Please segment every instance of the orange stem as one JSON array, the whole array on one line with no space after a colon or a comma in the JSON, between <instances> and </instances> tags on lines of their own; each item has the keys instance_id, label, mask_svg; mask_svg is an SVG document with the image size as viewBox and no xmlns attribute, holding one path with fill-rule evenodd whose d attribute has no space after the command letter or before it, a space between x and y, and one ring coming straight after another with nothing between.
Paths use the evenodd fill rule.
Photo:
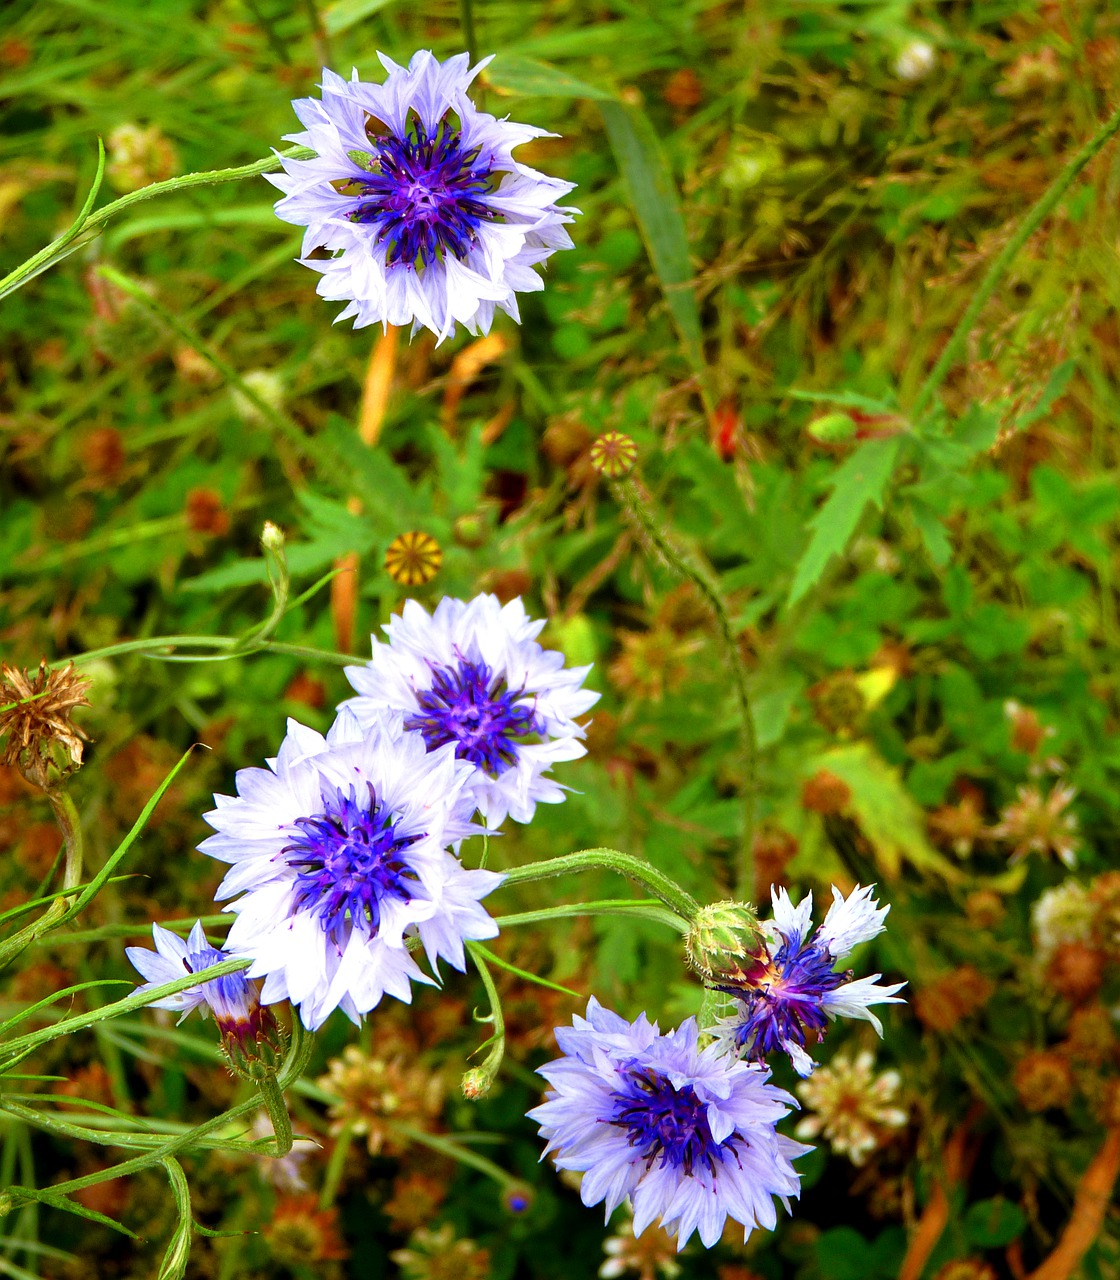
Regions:
<instances>
[{"instance_id":1,"label":"orange stem","mask_svg":"<svg viewBox=\"0 0 1120 1280\"><path fill-rule=\"evenodd\" d=\"M1099 1236L1120 1169L1120 1125L1108 1129L1104 1142L1079 1182L1070 1219L1055 1248L1027 1280L1066 1280L1075 1271L1084 1255Z\"/></svg>"}]
</instances>

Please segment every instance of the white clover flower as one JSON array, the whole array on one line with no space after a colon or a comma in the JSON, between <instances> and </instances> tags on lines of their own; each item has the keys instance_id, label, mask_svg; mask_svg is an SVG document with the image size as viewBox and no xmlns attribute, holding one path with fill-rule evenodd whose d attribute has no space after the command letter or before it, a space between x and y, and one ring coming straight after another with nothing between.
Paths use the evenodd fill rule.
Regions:
<instances>
[{"instance_id":1,"label":"white clover flower","mask_svg":"<svg viewBox=\"0 0 1120 1280\"><path fill-rule=\"evenodd\" d=\"M1070 944L1088 942L1092 931L1094 908L1089 892L1082 883L1069 877L1062 883L1043 892L1031 908L1031 922L1037 948L1037 960L1044 965L1063 947Z\"/></svg>"},{"instance_id":2,"label":"white clover flower","mask_svg":"<svg viewBox=\"0 0 1120 1280\"><path fill-rule=\"evenodd\" d=\"M835 1152L846 1155L859 1167L887 1136L887 1131L904 1127L908 1120L907 1112L895 1104L902 1084L898 1071L890 1070L875 1075L873 1054L864 1050L853 1059L840 1053L828 1064L817 1069L813 1076L797 1085L797 1094L812 1111L799 1122L794 1132L798 1138L812 1139L823 1135Z\"/></svg>"},{"instance_id":3,"label":"white clover flower","mask_svg":"<svg viewBox=\"0 0 1120 1280\"><path fill-rule=\"evenodd\" d=\"M416 601L406 601L401 617L394 617L385 628L388 644L372 639L373 655L369 665L344 669L359 696L342 703L366 726L387 711L402 713L406 729L420 731L431 750L453 743L457 757L473 766L468 788L487 825L497 828L508 814L521 823L532 820L536 804L562 802L565 789L545 775L554 763L584 756L584 729L574 721L597 701L599 694L580 688L591 667L566 668L562 653L544 649L535 641L545 622L530 620L519 598L502 606L494 595L481 595L468 602L444 597L430 616Z\"/></svg>"},{"instance_id":4,"label":"white clover flower","mask_svg":"<svg viewBox=\"0 0 1120 1280\"><path fill-rule=\"evenodd\" d=\"M247 768L237 773L237 797L216 795L217 808L204 817L218 832L199 845L203 852L233 865L216 893L219 899L243 894L226 909L237 914L225 944L230 953L254 958L246 976L265 979L260 998L266 1003L291 999L308 1029L316 1029L337 1006L356 1022L387 993L410 1003L412 982L432 982L411 957L409 939L418 938L434 971L441 956L459 970L465 969L464 940L494 937L499 929L479 902L501 882L500 874L463 868L447 848L480 829L469 821L475 805L465 790L473 772L449 747L429 752L421 734L404 731L399 716L383 715L364 728L350 712L343 710L326 737L294 721L269 769Z\"/></svg>"},{"instance_id":5,"label":"white clover flower","mask_svg":"<svg viewBox=\"0 0 1120 1280\"><path fill-rule=\"evenodd\" d=\"M899 78L909 82L916 82L925 78L933 69L936 63L936 53L932 45L922 39L911 39L899 50L894 63L894 71Z\"/></svg>"},{"instance_id":6,"label":"white clover flower","mask_svg":"<svg viewBox=\"0 0 1120 1280\"><path fill-rule=\"evenodd\" d=\"M429 51L418 51L405 69L378 53L389 77L381 84L345 79L324 68L321 100L301 99L292 103L305 131L286 137L317 152L315 159L282 159L284 174L264 175L286 195L275 206L280 219L306 227L301 262L322 274L317 291L326 299L348 302L338 319L354 318L355 327L382 323L430 329L442 342L461 323L472 333L488 333L496 307L520 321L516 293L542 290L544 282L533 268L572 243L564 227L578 211L557 204L574 186L546 176L512 159L515 147L548 132L477 111L466 92L489 58L470 68L466 53L440 62ZM332 256L317 259L307 256L321 248Z\"/></svg>"}]
</instances>

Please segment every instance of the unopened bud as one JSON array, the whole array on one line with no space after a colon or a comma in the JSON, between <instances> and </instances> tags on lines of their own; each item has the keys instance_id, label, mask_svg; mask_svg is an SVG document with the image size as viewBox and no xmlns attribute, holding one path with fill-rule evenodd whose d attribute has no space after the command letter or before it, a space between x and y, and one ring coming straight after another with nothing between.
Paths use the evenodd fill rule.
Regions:
<instances>
[{"instance_id":1,"label":"unopened bud","mask_svg":"<svg viewBox=\"0 0 1120 1280\"><path fill-rule=\"evenodd\" d=\"M589 457L595 471L611 479L619 479L629 474L637 461L637 448L631 437L620 432L612 430L600 435L591 446Z\"/></svg>"},{"instance_id":2,"label":"unopened bud","mask_svg":"<svg viewBox=\"0 0 1120 1280\"><path fill-rule=\"evenodd\" d=\"M761 971L767 952L765 942L754 908L748 903L722 901L704 906L697 915L687 935L685 945L687 959L690 965L707 980L739 982L748 982Z\"/></svg>"},{"instance_id":3,"label":"unopened bud","mask_svg":"<svg viewBox=\"0 0 1120 1280\"><path fill-rule=\"evenodd\" d=\"M271 521L265 521L261 536L261 544L264 551L277 553L283 550L285 543L285 536L282 530Z\"/></svg>"},{"instance_id":4,"label":"unopened bud","mask_svg":"<svg viewBox=\"0 0 1120 1280\"><path fill-rule=\"evenodd\" d=\"M823 443L841 443L852 439L857 431L857 424L849 415L842 413L832 413L813 420L807 425L806 430L811 437Z\"/></svg>"},{"instance_id":5,"label":"unopened bud","mask_svg":"<svg viewBox=\"0 0 1120 1280\"><path fill-rule=\"evenodd\" d=\"M535 1198L535 1194L532 1188L527 1184L518 1182L508 1185L503 1192L503 1203L508 1212L514 1215L519 1216L527 1212L533 1205Z\"/></svg>"},{"instance_id":6,"label":"unopened bud","mask_svg":"<svg viewBox=\"0 0 1120 1280\"><path fill-rule=\"evenodd\" d=\"M453 523L452 530L452 537L456 544L471 549L481 547L487 540L488 530L486 522L483 516L477 513L469 513L457 517Z\"/></svg>"},{"instance_id":7,"label":"unopened bud","mask_svg":"<svg viewBox=\"0 0 1120 1280\"><path fill-rule=\"evenodd\" d=\"M476 1101L484 1097L489 1093L493 1082L491 1074L483 1068L472 1068L463 1075L461 1082L461 1088L464 1098L470 1101Z\"/></svg>"}]
</instances>

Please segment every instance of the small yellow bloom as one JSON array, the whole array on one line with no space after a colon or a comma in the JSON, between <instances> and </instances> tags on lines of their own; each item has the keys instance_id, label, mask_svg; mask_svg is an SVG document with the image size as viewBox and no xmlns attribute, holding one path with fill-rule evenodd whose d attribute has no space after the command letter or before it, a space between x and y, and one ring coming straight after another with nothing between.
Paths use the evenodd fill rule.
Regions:
<instances>
[{"instance_id":1,"label":"small yellow bloom","mask_svg":"<svg viewBox=\"0 0 1120 1280\"><path fill-rule=\"evenodd\" d=\"M389 545L385 558L385 569L394 582L409 587L424 585L434 578L442 563L442 552L437 540L422 531L410 531L399 536Z\"/></svg>"}]
</instances>

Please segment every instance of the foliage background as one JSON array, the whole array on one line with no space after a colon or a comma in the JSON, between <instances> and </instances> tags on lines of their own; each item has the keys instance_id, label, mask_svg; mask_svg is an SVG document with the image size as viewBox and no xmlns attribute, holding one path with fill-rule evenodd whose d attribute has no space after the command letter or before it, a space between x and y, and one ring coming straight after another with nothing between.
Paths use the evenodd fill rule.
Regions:
<instances>
[{"instance_id":1,"label":"foliage background","mask_svg":"<svg viewBox=\"0 0 1120 1280\"><path fill-rule=\"evenodd\" d=\"M180 193L136 207L0 308L0 641L6 661L25 666L148 635L241 633L268 613L259 531L267 518L284 528L299 591L351 552L359 564L353 628L337 580L288 612L277 640L356 653L406 596L381 567L392 538L422 528L443 546L442 571L418 596L522 593L572 663L596 662L588 758L564 769L570 799L491 845L499 867L598 844L646 856L703 899L878 880L893 927L859 963L911 982L911 1005L891 1012L878 1065L900 1069L910 1120L858 1171L826 1145L806 1162L803 1200L775 1235L683 1255L681 1274L826 1280L897 1275L941 1185L945 1226L921 1273L1026 1276L1055 1248L1102 1134L1120 1124L1115 1078L1118 628L1116 573L1118 149L1105 149L1028 243L981 316L924 437L906 414L994 254L1117 98L1120 17L1109 3L770 0L477 2L485 107L556 131L518 157L578 183L577 249L552 259L545 289L489 342L402 343L377 443L357 436L375 333L333 327L262 179ZM94 174L96 137L133 124L153 130L131 159L109 145L114 187L259 159L296 125L287 100L312 93L320 64L377 77L375 54L462 48L456 5L264 0L13 0L0 39L0 231L5 264L25 259L73 219ZM532 1070L577 1002L519 981L504 984L511 1054L498 1090L478 1105L457 1098L482 991L458 976L414 1008L379 1008L356 1042L396 1070L408 1059L446 1082L446 1102L415 1122L462 1136L534 1188L531 1208L511 1215L496 1184L415 1144L369 1156L361 1140L339 1141L317 1085L293 1102L302 1131L318 1135L304 1194L277 1187L267 1171L199 1155L187 1168L201 1223L242 1234L290 1216L298 1244L262 1233L196 1240L190 1276L409 1275L592 1276L602 1260L603 1226L536 1156ZM194 852L211 792L272 751L290 714L324 730L348 686L336 665L273 653L183 666L136 656L94 661L89 762L73 785L94 866L104 860L184 747L200 741L116 883L89 909L84 930L26 954L2 998L14 1010L78 981L128 976L122 948L160 921L206 913L219 870ZM235 1090L196 1020L176 1031L151 1016L113 1023L41 1057L62 1093L169 1120L211 1115ZM653 924L599 917L502 934L503 957L623 1011L674 1022L700 1003L673 938ZM759 754L757 832L745 852L735 700L708 610L635 536L587 460L591 440L608 427L629 432L669 528L716 571L749 669ZM147 1176L103 1185L95 1209L128 1223L142 1241L48 1210L12 1216L0 1255L3 1274L150 1276L172 1220L170 1192ZM47 876L60 841L45 807L6 770L0 777L1 906L21 904ZM1030 904L1069 874L1054 856L1066 839L1097 907L1092 931L1042 955ZM102 1158L0 1116L0 1177L47 1185ZM852 483L855 443L823 443L805 428L824 412L848 405L867 438L906 439L889 485ZM400 1189L473 1246L388 1261L426 1221L387 1209ZM1114 1208L1093 1246L1063 1274L1114 1275L1119 1251ZM1046 798L1063 784L1078 792L1065 814L1015 816L1020 787ZM1041 1104L1023 1062L1042 1052L1064 1084ZM919 39L935 52L927 75L904 79L897 59ZM341 1019L323 1035L317 1073L356 1037ZM107 265L126 275L176 323L98 274ZM507 895L504 910L546 905L552 883ZM628 893L605 875L580 897ZM827 1051L871 1042L838 1028Z\"/></svg>"}]
</instances>

